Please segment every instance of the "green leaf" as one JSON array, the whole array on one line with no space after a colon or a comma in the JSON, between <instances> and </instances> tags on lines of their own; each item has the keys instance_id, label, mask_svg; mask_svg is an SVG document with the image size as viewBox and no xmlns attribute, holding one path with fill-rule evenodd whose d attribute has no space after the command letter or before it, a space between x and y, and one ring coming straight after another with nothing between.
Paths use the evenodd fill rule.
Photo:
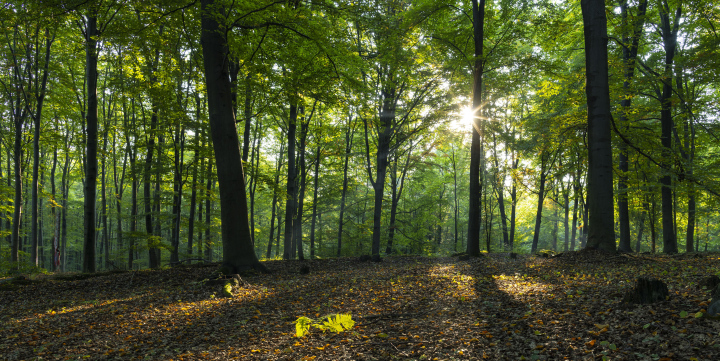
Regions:
<instances>
[{"instance_id":1,"label":"green leaf","mask_svg":"<svg viewBox=\"0 0 720 361\"><path fill-rule=\"evenodd\" d=\"M688 316L688 312L684 311L681 311L680 313L680 317L682 318L686 318Z\"/></svg>"},{"instance_id":2,"label":"green leaf","mask_svg":"<svg viewBox=\"0 0 720 361\"><path fill-rule=\"evenodd\" d=\"M312 319L302 316L295 321L296 327L296 337L302 337L309 332L309 329L313 321Z\"/></svg>"},{"instance_id":3,"label":"green leaf","mask_svg":"<svg viewBox=\"0 0 720 361\"><path fill-rule=\"evenodd\" d=\"M696 318L701 318L703 316L703 312L698 312L693 316Z\"/></svg>"}]
</instances>

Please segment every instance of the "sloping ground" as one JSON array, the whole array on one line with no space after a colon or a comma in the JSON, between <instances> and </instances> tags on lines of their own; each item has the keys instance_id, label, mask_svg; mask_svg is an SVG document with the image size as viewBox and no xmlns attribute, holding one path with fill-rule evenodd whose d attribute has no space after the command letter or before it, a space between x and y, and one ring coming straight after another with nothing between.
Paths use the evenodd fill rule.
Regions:
<instances>
[{"instance_id":1,"label":"sloping ground","mask_svg":"<svg viewBox=\"0 0 720 361\"><path fill-rule=\"evenodd\" d=\"M455 258L394 257L379 263L362 263L350 258L302 262L265 262L272 274L243 276L250 286L236 290L233 298L219 298L219 286L203 286L196 281L209 276L216 266L110 274L84 279L50 277L24 285L0 284L0 359L16 360L117 359L196 360L200 359L317 360L389 360L556 359L697 360L720 360L720 321L694 317L707 306L708 291L696 287L700 279L720 271L720 254L679 257L653 256L609 256L579 251L554 258L521 257L513 261L500 254L462 262ZM626 307L620 300L639 275L661 278L669 284L670 300L652 305ZM309 336L296 338L294 321L301 316L313 318L332 313L350 313L356 322L354 329L336 334L312 330ZM310 274L304 276L298 271L303 264L310 265Z\"/></svg>"}]
</instances>

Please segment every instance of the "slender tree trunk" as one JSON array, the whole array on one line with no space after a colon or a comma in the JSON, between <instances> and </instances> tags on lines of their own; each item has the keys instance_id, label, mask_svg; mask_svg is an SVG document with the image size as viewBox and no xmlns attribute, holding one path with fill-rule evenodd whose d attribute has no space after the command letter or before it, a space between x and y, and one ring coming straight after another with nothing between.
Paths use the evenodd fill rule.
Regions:
<instances>
[{"instance_id":1,"label":"slender tree trunk","mask_svg":"<svg viewBox=\"0 0 720 361\"><path fill-rule=\"evenodd\" d=\"M297 249L298 259L303 262L304 258L303 235L302 223L303 225L304 202L307 180L307 168L305 156L306 150L307 137L311 115L310 117L304 117L304 119L301 123L301 129L300 140L298 149L299 157L298 161L300 169L300 175L298 183L299 187L299 194L297 198L297 208L296 219L294 223L294 238Z\"/></svg>"},{"instance_id":2,"label":"slender tree trunk","mask_svg":"<svg viewBox=\"0 0 720 361\"><path fill-rule=\"evenodd\" d=\"M390 150L390 144L393 133L393 126L395 122L397 102L396 95L396 89L393 85L387 84L383 86L381 98L382 103L380 109L378 129L378 135L376 155L376 178L373 180L371 167L369 159L369 154L370 150L368 136L369 132L366 119L364 120L366 149L367 169L368 175L374 191L373 226L371 253L374 261L380 261L380 255L381 227L383 198ZM394 77L394 73L388 70L385 80L390 83Z\"/></svg>"},{"instance_id":3,"label":"slender tree trunk","mask_svg":"<svg viewBox=\"0 0 720 361\"><path fill-rule=\"evenodd\" d=\"M634 76L635 66L635 61L637 56L640 38L643 30L645 14L647 6L647 0L642 0L638 6L637 19L630 29L627 0L620 0L621 16L624 30L623 35L623 46L622 58L624 65L624 73L623 90L626 96L621 101L621 107L619 123L622 125L624 130L629 129L629 121L627 115L629 111L632 99L630 88L631 83ZM624 252L631 252L630 235L630 222L629 217L627 177L628 167L628 145L620 141L619 148L618 210L618 219L620 227L620 236L619 251Z\"/></svg>"},{"instance_id":4,"label":"slender tree trunk","mask_svg":"<svg viewBox=\"0 0 720 361\"><path fill-rule=\"evenodd\" d=\"M298 114L298 110L296 104L290 104L290 116L288 124L288 132L287 139L288 169L286 189L287 193L285 212L284 250L283 259L288 260L294 258L292 246L293 244L293 223L295 221L295 215L297 195L297 182L295 153L296 139L296 133Z\"/></svg>"},{"instance_id":5,"label":"slender tree trunk","mask_svg":"<svg viewBox=\"0 0 720 361\"><path fill-rule=\"evenodd\" d=\"M15 190L12 227L11 240L11 262L19 262L19 251L21 247L20 240L20 233L22 218L23 193L22 170L22 118L16 118L15 122L14 143L14 185Z\"/></svg>"},{"instance_id":6,"label":"slender tree trunk","mask_svg":"<svg viewBox=\"0 0 720 361\"><path fill-rule=\"evenodd\" d=\"M192 259L193 249L195 217L197 205L197 193L198 181L197 183L198 168L203 167L197 162L201 156L198 154L202 147L200 142L201 134L196 133L193 144L193 150L194 156L193 165L193 169L190 206L188 220L188 233L187 252ZM199 116L199 106L196 111ZM196 98L198 105L200 100ZM191 264L191 261L187 262ZM199 119L198 115L197 119Z\"/></svg>"},{"instance_id":7,"label":"slender tree trunk","mask_svg":"<svg viewBox=\"0 0 720 361\"><path fill-rule=\"evenodd\" d=\"M170 263L174 264L179 262L179 248L182 205L183 182L182 177L184 171L183 167L184 159L185 137L185 130L179 121L176 125L174 141L174 161L175 169L173 183L173 226L171 240L171 248Z\"/></svg>"},{"instance_id":8,"label":"slender tree trunk","mask_svg":"<svg viewBox=\"0 0 720 361\"><path fill-rule=\"evenodd\" d=\"M249 149L251 128L252 116L252 95L251 78L249 74L245 77L245 91L244 114L245 123L244 126L243 142L242 155L242 161L247 162L248 155Z\"/></svg>"},{"instance_id":9,"label":"slender tree trunk","mask_svg":"<svg viewBox=\"0 0 720 361\"><path fill-rule=\"evenodd\" d=\"M564 252L568 252L570 234L569 223L569 211L570 207L569 202L569 186L564 186L563 193L563 203L564 217L563 221L564 229Z\"/></svg>"},{"instance_id":10,"label":"slender tree trunk","mask_svg":"<svg viewBox=\"0 0 720 361\"><path fill-rule=\"evenodd\" d=\"M580 189L578 175L577 171L573 173L573 195L574 199L573 204L573 211L572 232L569 251L574 251L576 248L576 237L578 225L578 209L580 193Z\"/></svg>"},{"instance_id":11,"label":"slender tree trunk","mask_svg":"<svg viewBox=\"0 0 720 361\"><path fill-rule=\"evenodd\" d=\"M89 14L87 18L86 37L86 64L87 104L86 127L86 162L84 202L84 234L83 263L82 272L93 273L96 269L95 255L96 235L95 223L96 215L96 195L98 166L97 161L98 125L97 80L98 76L97 65L98 59L97 38L98 34L96 14Z\"/></svg>"},{"instance_id":12,"label":"slender tree trunk","mask_svg":"<svg viewBox=\"0 0 720 361\"><path fill-rule=\"evenodd\" d=\"M104 108L103 110L105 121L103 125L103 144L101 164L101 211L100 215L102 227L102 243L104 248L103 269L108 270L110 262L109 235L107 208L106 175L106 170L108 126L108 118L105 113Z\"/></svg>"},{"instance_id":13,"label":"slender tree trunk","mask_svg":"<svg viewBox=\"0 0 720 361\"><path fill-rule=\"evenodd\" d=\"M512 187L510 195L511 197L511 205L510 228L509 233L510 251L512 252L514 249L514 243L516 224L516 217L517 195L517 182L514 176L513 178ZM519 163L519 159L515 159L513 163L513 173L517 168Z\"/></svg>"},{"instance_id":14,"label":"slender tree trunk","mask_svg":"<svg viewBox=\"0 0 720 361\"><path fill-rule=\"evenodd\" d=\"M454 252L457 252L458 248L458 224L459 208L457 180L457 163L455 149L453 146L451 155L451 159L453 170L453 180L454 214Z\"/></svg>"},{"instance_id":15,"label":"slender tree trunk","mask_svg":"<svg viewBox=\"0 0 720 361\"><path fill-rule=\"evenodd\" d=\"M586 62L586 88L588 111L588 198L590 220L586 247L608 251L616 251L614 230L613 180L611 134L610 127L611 119L608 74L608 67L607 44L608 39L604 0L581 0L581 6L583 15Z\"/></svg>"},{"instance_id":16,"label":"slender tree trunk","mask_svg":"<svg viewBox=\"0 0 720 361\"><path fill-rule=\"evenodd\" d=\"M507 220L505 209L504 192L504 184L505 176L500 177L500 171L498 158L497 153L497 146L495 133L492 134L493 142L493 147L495 168L497 169L496 180L496 190L499 210L500 214L502 230L503 234L503 245L504 251L508 252L512 251L510 244L508 229Z\"/></svg>"},{"instance_id":17,"label":"slender tree trunk","mask_svg":"<svg viewBox=\"0 0 720 361\"><path fill-rule=\"evenodd\" d=\"M318 143L316 150L315 164L313 185L312 218L311 223L310 246L310 258L313 259L315 258L315 232L317 216L318 189L319 179L319 169L321 161L321 156L322 146ZM274 203L273 208L274 210Z\"/></svg>"},{"instance_id":18,"label":"slender tree trunk","mask_svg":"<svg viewBox=\"0 0 720 361\"><path fill-rule=\"evenodd\" d=\"M343 182L341 194L340 212L339 215L338 230L337 257L341 256L344 219L347 192L348 188L348 170L349 160L352 148L353 139L355 128L352 124L348 124L345 134L345 150L343 172ZM350 118L350 123L352 123L352 118Z\"/></svg>"},{"instance_id":19,"label":"slender tree trunk","mask_svg":"<svg viewBox=\"0 0 720 361\"><path fill-rule=\"evenodd\" d=\"M276 208L279 214L278 196L277 187L279 183L279 177L283 162L284 146L283 140L281 138L280 142L281 146L279 154L280 155L277 161L275 173L275 180L273 190L273 196L271 216L270 223L270 234L268 240L268 246L266 256L268 260L271 256L272 246L274 239L275 224L276 212ZM278 214L278 235L280 234L279 230L280 226L280 219ZM277 255L277 248L276 250L276 257Z\"/></svg>"},{"instance_id":20,"label":"slender tree trunk","mask_svg":"<svg viewBox=\"0 0 720 361\"><path fill-rule=\"evenodd\" d=\"M482 174L481 167L483 154L481 140L481 127L482 87L484 67L483 49L484 39L484 28L485 0L472 0L474 48L475 59L473 69L474 80L473 85L473 102L472 107L474 113L470 157L469 207L468 216L467 255L478 256L480 252L479 246L481 215Z\"/></svg>"},{"instance_id":21,"label":"slender tree trunk","mask_svg":"<svg viewBox=\"0 0 720 361\"><path fill-rule=\"evenodd\" d=\"M643 202L643 208L641 213L640 218L638 221L638 231L635 250L636 253L640 253L641 249L641 243L643 238L644 228L644 224L648 206L647 202Z\"/></svg>"},{"instance_id":22,"label":"slender tree trunk","mask_svg":"<svg viewBox=\"0 0 720 361\"><path fill-rule=\"evenodd\" d=\"M546 171L547 164L545 156L541 155L542 159L541 164L541 172L539 182L538 198L536 215L535 224L532 243L531 249L531 253L536 253L538 249L538 245L541 228L543 206L545 194L545 186L547 175L547 169Z\"/></svg>"}]
</instances>

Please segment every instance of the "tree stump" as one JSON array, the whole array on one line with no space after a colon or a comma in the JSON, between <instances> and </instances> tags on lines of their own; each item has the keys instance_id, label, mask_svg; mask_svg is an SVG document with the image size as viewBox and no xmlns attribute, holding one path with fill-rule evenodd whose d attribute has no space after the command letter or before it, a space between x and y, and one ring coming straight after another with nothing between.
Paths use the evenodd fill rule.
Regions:
<instances>
[{"instance_id":1,"label":"tree stump","mask_svg":"<svg viewBox=\"0 0 720 361\"><path fill-rule=\"evenodd\" d=\"M623 301L627 303L640 304L649 304L666 300L669 295L669 292L666 284L660 280L643 278L642 277L637 279L635 287L625 295Z\"/></svg>"}]
</instances>

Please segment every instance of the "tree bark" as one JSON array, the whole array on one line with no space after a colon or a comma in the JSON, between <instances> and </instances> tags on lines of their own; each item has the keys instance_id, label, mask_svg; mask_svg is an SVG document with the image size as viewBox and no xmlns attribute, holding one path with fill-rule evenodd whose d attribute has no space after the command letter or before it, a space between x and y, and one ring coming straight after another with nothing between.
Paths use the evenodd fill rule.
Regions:
<instances>
[{"instance_id":1,"label":"tree bark","mask_svg":"<svg viewBox=\"0 0 720 361\"><path fill-rule=\"evenodd\" d=\"M539 182L538 198L537 207L533 237L531 248L531 253L536 253L538 249L539 237L541 229L542 216L543 206L545 194L545 185L547 177L547 171L546 169L547 165L546 156L541 155L541 172Z\"/></svg>"},{"instance_id":2,"label":"tree bark","mask_svg":"<svg viewBox=\"0 0 720 361\"><path fill-rule=\"evenodd\" d=\"M315 174L313 182L313 199L311 227L310 242L310 258L313 259L315 258L315 249L316 245L315 238L317 215L318 190L319 178L319 169L321 161L321 156L322 146L318 143L315 154L314 174Z\"/></svg>"},{"instance_id":3,"label":"tree bark","mask_svg":"<svg viewBox=\"0 0 720 361\"><path fill-rule=\"evenodd\" d=\"M96 14L90 13L87 18L86 37L86 65L87 103L86 126L86 165L84 195L84 234L83 263L82 272L91 273L96 271L95 258L96 236L95 219L96 195L98 168L97 159L98 127L97 80L98 76L97 67L98 58L97 39L98 34Z\"/></svg>"},{"instance_id":4,"label":"tree bark","mask_svg":"<svg viewBox=\"0 0 720 361\"><path fill-rule=\"evenodd\" d=\"M286 189L287 195L285 213L284 248L283 259L287 260L294 259L293 244L293 223L295 221L295 215L297 195L297 182L295 153L298 110L296 104L290 104L290 116L288 124L287 144L288 144L287 152L288 156L288 169Z\"/></svg>"},{"instance_id":5,"label":"tree bark","mask_svg":"<svg viewBox=\"0 0 720 361\"><path fill-rule=\"evenodd\" d=\"M586 90L588 106L588 188L589 224L587 248L604 250L615 252L616 248L614 226L613 186L612 150L610 125L611 120L608 75L607 36L607 22L605 12L605 2L601 0L581 0L581 6L583 15L587 80L586 81Z\"/></svg>"},{"instance_id":6,"label":"tree bark","mask_svg":"<svg viewBox=\"0 0 720 361\"><path fill-rule=\"evenodd\" d=\"M337 257L341 256L344 219L344 217L349 178L348 177L348 170L349 160L352 149L353 138L355 130L355 128L352 124L352 118L350 118L345 134L345 150L343 172L343 182L341 194L340 213L339 212L338 231Z\"/></svg>"},{"instance_id":7,"label":"tree bark","mask_svg":"<svg viewBox=\"0 0 720 361\"><path fill-rule=\"evenodd\" d=\"M267 260L271 257L272 247L273 243L275 239L274 236L275 227L276 209L279 214L278 195L277 189L279 184L279 178L283 163L284 145L282 138L280 141L281 146L279 154L277 161L275 173L275 180L273 190L273 197L271 214L270 225L270 234L268 240L268 245L266 255ZM278 236L280 233L280 219L278 214ZM277 255L277 249L276 251L276 257Z\"/></svg>"},{"instance_id":8,"label":"tree bark","mask_svg":"<svg viewBox=\"0 0 720 361\"><path fill-rule=\"evenodd\" d=\"M224 37L225 32L216 19L215 12L224 13L223 5L219 10L213 0L202 0L202 33L201 37L211 133L215 152L220 197L222 245L223 249L223 265L235 274L239 269L250 268L266 271L265 267L259 262L254 251L251 231L249 227L244 172L230 94L230 84L228 72L227 56L229 52L227 41Z\"/></svg>"},{"instance_id":9,"label":"tree bark","mask_svg":"<svg viewBox=\"0 0 720 361\"><path fill-rule=\"evenodd\" d=\"M480 251L481 197L482 189L481 168L483 154L481 140L481 126L482 86L484 66L483 50L484 30L485 0L472 0L474 48L475 59L473 69L474 80L473 85L473 125L470 154L470 173L468 223L467 248L466 253L472 256L478 256Z\"/></svg>"},{"instance_id":10,"label":"tree bark","mask_svg":"<svg viewBox=\"0 0 720 361\"><path fill-rule=\"evenodd\" d=\"M676 229L674 223L671 169L673 153L672 148L672 131L674 124L672 117L672 67L677 45L677 36L682 7L677 7L673 26L670 19L670 11L667 1L663 1L660 13L661 22L660 26L665 52L665 62L664 75L661 98L661 133L662 155L663 175L660 180L661 185L662 209L663 253L673 254L678 252Z\"/></svg>"}]
</instances>

